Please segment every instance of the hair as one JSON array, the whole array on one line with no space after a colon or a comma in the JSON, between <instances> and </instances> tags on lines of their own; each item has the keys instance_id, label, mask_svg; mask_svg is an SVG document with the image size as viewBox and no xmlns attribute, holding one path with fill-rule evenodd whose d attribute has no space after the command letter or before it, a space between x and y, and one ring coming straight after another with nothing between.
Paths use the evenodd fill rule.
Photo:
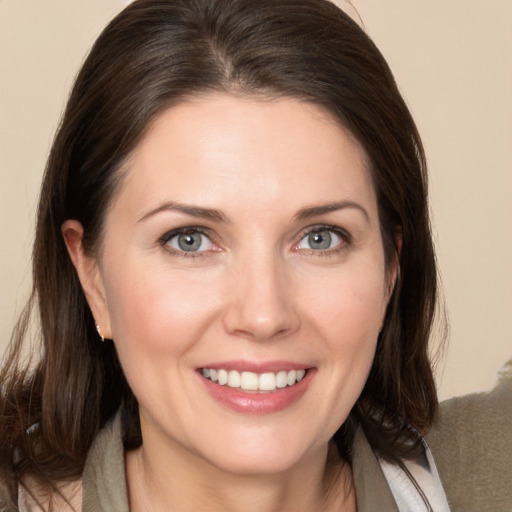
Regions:
<instances>
[{"instance_id":1,"label":"hair","mask_svg":"<svg viewBox=\"0 0 512 512\"><path fill-rule=\"evenodd\" d=\"M33 477L49 485L80 477L90 445L103 425L121 408L125 447L136 447L142 443L136 400L126 382L113 343L99 343L94 321L62 238L61 227L66 219L78 219L84 228L83 249L92 256L100 250L104 217L122 174L119 170L159 113L194 95L212 91L268 97L289 97L312 103L330 112L362 145L368 158L377 198L384 250L388 265L399 257L399 275L388 308L368 380L347 421L333 437L342 458L349 461L352 436L357 424L361 425L373 449L392 460L410 455L418 446L417 431L425 433L433 422L438 404L428 347L436 307L437 275L428 215L426 164L422 144L413 120L381 53L360 27L334 4L321 0L136 0L112 20L95 42L77 77L49 156L40 195L33 258L33 295L13 334L9 353L0 376L0 456L17 482ZM30 340L28 329L32 309L39 313L40 351L32 365L21 357L23 348ZM396 237L402 237L401 251L397 250Z\"/></svg>"}]
</instances>

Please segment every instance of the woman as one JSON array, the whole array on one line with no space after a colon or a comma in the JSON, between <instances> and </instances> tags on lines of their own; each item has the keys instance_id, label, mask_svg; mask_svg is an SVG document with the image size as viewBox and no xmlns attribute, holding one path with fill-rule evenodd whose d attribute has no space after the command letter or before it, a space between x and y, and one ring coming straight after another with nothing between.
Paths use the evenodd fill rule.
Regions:
<instances>
[{"instance_id":1,"label":"woman","mask_svg":"<svg viewBox=\"0 0 512 512\"><path fill-rule=\"evenodd\" d=\"M40 200L34 256L34 305L39 311L43 352L33 367L20 361L31 306L19 323L3 373L0 436L5 508L120 510L449 510L443 487L423 436L433 424L438 405L427 348L436 302L436 270L428 219L425 164L420 138L383 57L360 28L332 4L322 0L138 0L118 15L98 38L76 81L48 161Z\"/></svg>"}]
</instances>

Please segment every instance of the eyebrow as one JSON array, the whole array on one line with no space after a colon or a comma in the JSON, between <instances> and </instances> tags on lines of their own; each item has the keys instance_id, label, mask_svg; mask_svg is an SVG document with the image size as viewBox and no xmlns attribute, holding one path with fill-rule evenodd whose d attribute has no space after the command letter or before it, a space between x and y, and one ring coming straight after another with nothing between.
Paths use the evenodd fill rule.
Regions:
<instances>
[{"instance_id":1,"label":"eyebrow","mask_svg":"<svg viewBox=\"0 0 512 512\"><path fill-rule=\"evenodd\" d=\"M368 223L370 218L368 213L364 207L357 203L352 201L340 201L317 206L309 207L299 210L295 216L296 221L303 221L332 212L348 208L357 210L361 212Z\"/></svg>"},{"instance_id":2,"label":"eyebrow","mask_svg":"<svg viewBox=\"0 0 512 512\"><path fill-rule=\"evenodd\" d=\"M230 220L224 213L219 210L191 205L175 202L167 202L144 214L137 222L141 222L161 212L168 211L177 211L193 217L207 219L216 222L228 224ZM359 210L369 223L369 215L365 208L353 201L341 201L322 205L304 208L298 211L294 216L296 221L304 221L312 218L343 209L351 208Z\"/></svg>"},{"instance_id":3,"label":"eyebrow","mask_svg":"<svg viewBox=\"0 0 512 512\"><path fill-rule=\"evenodd\" d=\"M216 209L212 209L175 202L167 202L151 210L143 215L137 222L141 222L161 212L168 211L177 211L193 217L207 219L215 222L224 223L229 223L230 221L228 217L222 212Z\"/></svg>"}]
</instances>

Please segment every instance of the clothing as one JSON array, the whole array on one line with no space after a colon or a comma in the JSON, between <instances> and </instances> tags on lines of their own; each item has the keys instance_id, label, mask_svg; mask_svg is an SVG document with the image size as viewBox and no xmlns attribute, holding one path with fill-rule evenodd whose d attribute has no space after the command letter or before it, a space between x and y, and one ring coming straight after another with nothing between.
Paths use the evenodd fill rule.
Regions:
<instances>
[{"instance_id":1,"label":"clothing","mask_svg":"<svg viewBox=\"0 0 512 512\"><path fill-rule=\"evenodd\" d=\"M443 403L439 420L427 437L428 442L433 454L452 512L512 512L512 360L510 360L502 372L496 386L491 392L474 394L451 399Z\"/></svg>"}]
</instances>

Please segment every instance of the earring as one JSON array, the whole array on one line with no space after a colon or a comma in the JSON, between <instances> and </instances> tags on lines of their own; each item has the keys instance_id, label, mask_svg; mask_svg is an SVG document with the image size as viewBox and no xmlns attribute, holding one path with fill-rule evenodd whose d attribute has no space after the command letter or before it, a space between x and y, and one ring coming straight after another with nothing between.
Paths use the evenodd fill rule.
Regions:
<instances>
[{"instance_id":1,"label":"earring","mask_svg":"<svg viewBox=\"0 0 512 512\"><path fill-rule=\"evenodd\" d=\"M96 325L96 329L100 338L101 342L104 342L105 340L105 339L101 332L101 329L99 325Z\"/></svg>"}]
</instances>

